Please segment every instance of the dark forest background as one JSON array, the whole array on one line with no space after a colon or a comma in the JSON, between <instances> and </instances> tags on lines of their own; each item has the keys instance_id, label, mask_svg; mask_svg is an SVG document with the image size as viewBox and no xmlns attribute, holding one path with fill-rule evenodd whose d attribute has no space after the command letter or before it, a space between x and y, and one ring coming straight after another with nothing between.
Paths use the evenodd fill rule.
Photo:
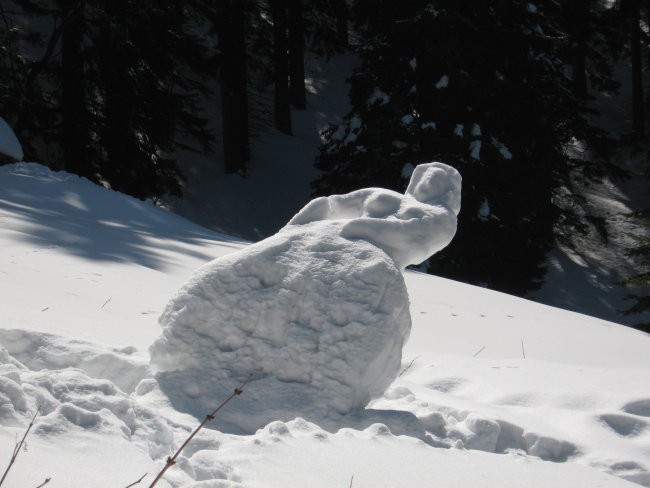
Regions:
<instances>
[{"instance_id":1,"label":"dark forest background","mask_svg":"<svg viewBox=\"0 0 650 488\"><path fill-rule=\"evenodd\" d=\"M209 153L222 152L224 172L246 175L256 118L263 117L281 133L292 134L291 109L306 108L304 58L307 50L325 57L351 50L361 61L349 80L350 113L327 130L315 164L322 174L312 185L316 195L347 192L361 187L378 186L404 191L412 167L431 160L451 161L463 176L463 206L454 243L426 263L428 272L518 295L537 289L544 280L546 256L556 243L601 221L581 211L580 187L605 177L650 178L646 121L650 100L644 76L650 63L650 0L507 0L349 0L198 0L161 2L149 0L0 0L0 112L24 144L25 158L86 177L99 184L144 199L180 194L182 177L174 154L180 149ZM631 124L617 139L603 126L596 125L595 95L617 92L621 65L632 85ZM611 157L622 144L642 155L646 162L640 174L628 174ZM648 242L640 238L637 251L644 266L628 282L644 288L650 286ZM255 106L256 86L273 86L272 110L261 115ZM648 295L635 295L632 313L650 309ZM223 132L215 135L208 127L211 113L221 116ZM209 106L212 92L219 91L220 106Z\"/></svg>"}]
</instances>

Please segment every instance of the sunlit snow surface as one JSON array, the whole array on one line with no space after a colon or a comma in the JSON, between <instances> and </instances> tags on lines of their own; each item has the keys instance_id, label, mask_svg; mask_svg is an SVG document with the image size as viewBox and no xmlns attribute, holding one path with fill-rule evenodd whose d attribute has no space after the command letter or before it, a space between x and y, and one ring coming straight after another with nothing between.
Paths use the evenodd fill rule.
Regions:
<instances>
[{"instance_id":1,"label":"sunlit snow surface","mask_svg":"<svg viewBox=\"0 0 650 488\"><path fill-rule=\"evenodd\" d=\"M399 377L372 405L366 417L342 416L338 425L324 426L300 420L274 422L252 435L231 435L208 429L201 432L159 486L188 487L318 487L347 486L362 487L599 487L636 486L625 479L649 486L650 454L650 338L646 335L622 326L435 277L408 272L404 275L411 302L412 331L405 348ZM21 435L37 405L43 410L7 481L7 487L32 488L52 476L51 487L124 487L148 473L141 485L147 486L163 463L199 421L175 409L149 371L148 345L161 333L157 320L169 299L202 263L244 247L240 242L210 232L161 210L63 173L52 173L40 166L23 164L0 167L0 342L6 351L0 354L0 460L8 460L17 435ZM253 385L225 409L237 410L238 402L253 392Z\"/></svg>"}]
</instances>

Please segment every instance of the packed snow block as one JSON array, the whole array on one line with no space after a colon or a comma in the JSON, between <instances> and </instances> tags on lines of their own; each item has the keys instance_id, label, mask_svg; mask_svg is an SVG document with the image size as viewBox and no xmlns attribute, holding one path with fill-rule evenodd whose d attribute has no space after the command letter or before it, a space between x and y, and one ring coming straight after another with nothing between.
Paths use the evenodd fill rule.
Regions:
<instances>
[{"instance_id":1,"label":"packed snow block","mask_svg":"<svg viewBox=\"0 0 650 488\"><path fill-rule=\"evenodd\" d=\"M215 260L201 268L168 304L160 319L164 333L151 347L151 362L159 384L177 408L201 417L219 405L250 372L255 375L242 396L218 414L215 425L224 431L250 433L274 420L290 420L298 416L318 422L363 409L373 397L379 396L398 375L402 349L411 328L408 295L402 272L407 264L420 261L447 244L453 237L460 196L460 177L454 169L437 162L416 167L406 195L378 188L313 200L277 234L240 251Z\"/></svg>"}]
</instances>

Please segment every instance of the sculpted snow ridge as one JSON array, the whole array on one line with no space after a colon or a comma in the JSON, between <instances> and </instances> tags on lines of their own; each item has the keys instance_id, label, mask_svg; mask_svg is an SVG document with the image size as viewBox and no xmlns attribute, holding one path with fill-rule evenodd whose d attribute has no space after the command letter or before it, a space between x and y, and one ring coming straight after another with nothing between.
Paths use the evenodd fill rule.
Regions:
<instances>
[{"instance_id":1,"label":"sculpted snow ridge","mask_svg":"<svg viewBox=\"0 0 650 488\"><path fill-rule=\"evenodd\" d=\"M410 264L418 264L449 244L456 231L456 218L460 210L461 186L461 176L455 169L442 163L431 163L416 166L405 194L378 188L361 189L347 194L318 198L309 203L287 225L303 225L311 222L324 220L345 221L340 234L349 239L363 239L384 250L401 269Z\"/></svg>"}]
</instances>

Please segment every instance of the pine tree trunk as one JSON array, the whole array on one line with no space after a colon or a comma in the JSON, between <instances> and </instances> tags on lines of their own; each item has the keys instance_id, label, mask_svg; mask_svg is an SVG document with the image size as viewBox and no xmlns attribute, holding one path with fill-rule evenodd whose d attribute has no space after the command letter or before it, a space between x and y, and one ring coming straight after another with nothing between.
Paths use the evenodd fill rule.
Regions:
<instances>
[{"instance_id":1,"label":"pine tree trunk","mask_svg":"<svg viewBox=\"0 0 650 488\"><path fill-rule=\"evenodd\" d=\"M304 63L304 32L303 9L303 0L290 0L289 9L289 46L290 68L290 90L291 102L294 107L302 110L306 109L306 98L304 76L305 78Z\"/></svg>"},{"instance_id":2,"label":"pine tree trunk","mask_svg":"<svg viewBox=\"0 0 650 488\"><path fill-rule=\"evenodd\" d=\"M337 33L340 41L343 47L347 48L349 45L348 22L348 8L346 0L335 0L336 20Z\"/></svg>"},{"instance_id":3,"label":"pine tree trunk","mask_svg":"<svg viewBox=\"0 0 650 488\"><path fill-rule=\"evenodd\" d=\"M573 92L579 97L586 98L588 91L586 71L586 64L587 42L589 30L590 0L563 0L562 5L563 13L567 27L570 39L570 60L572 68L573 86Z\"/></svg>"},{"instance_id":4,"label":"pine tree trunk","mask_svg":"<svg viewBox=\"0 0 650 488\"><path fill-rule=\"evenodd\" d=\"M218 35L222 61L220 71L220 87L222 112L224 163L224 169L226 173L244 172L246 163L250 156L248 115L245 28L245 20L244 3L240 0L228 0L220 2L218 16Z\"/></svg>"},{"instance_id":5,"label":"pine tree trunk","mask_svg":"<svg viewBox=\"0 0 650 488\"><path fill-rule=\"evenodd\" d=\"M287 31L287 0L270 0L273 22L274 54L273 53L274 76L274 83L275 87L274 96L274 115L275 127L280 131L286 134L291 134L291 119L289 85L289 65Z\"/></svg>"},{"instance_id":6,"label":"pine tree trunk","mask_svg":"<svg viewBox=\"0 0 650 488\"><path fill-rule=\"evenodd\" d=\"M573 51L572 55L574 92L580 97L586 98L588 93L586 70L586 63L587 43L589 31L590 0L578 0L576 3L577 14L575 19L574 32L572 44Z\"/></svg>"},{"instance_id":7,"label":"pine tree trunk","mask_svg":"<svg viewBox=\"0 0 650 488\"><path fill-rule=\"evenodd\" d=\"M633 126L636 137L643 138L645 133L645 111L643 89L643 73L641 43L640 13L641 9L640 0L632 0L630 4L630 33L632 70L633 108Z\"/></svg>"},{"instance_id":8,"label":"pine tree trunk","mask_svg":"<svg viewBox=\"0 0 650 488\"><path fill-rule=\"evenodd\" d=\"M104 107L103 148L106 154L106 163L102 173L113 188L134 195L138 190L132 185L138 170L139 161L134 160L134 137L132 127L134 100L134 91L129 73L129 54L125 48L127 42L128 32L126 27L127 11L126 0L112 0L106 4L107 20L103 26L101 51L102 81L105 90Z\"/></svg>"},{"instance_id":9,"label":"pine tree trunk","mask_svg":"<svg viewBox=\"0 0 650 488\"><path fill-rule=\"evenodd\" d=\"M349 16L348 11L348 5L346 0L336 0L336 31L343 47L348 47L350 44L350 40L348 32L348 20Z\"/></svg>"},{"instance_id":10,"label":"pine tree trunk","mask_svg":"<svg viewBox=\"0 0 650 488\"><path fill-rule=\"evenodd\" d=\"M87 149L89 139L85 108L83 64L81 57L84 25L83 12L86 3L81 1L78 6L76 1L70 0L63 6L66 10L65 15L74 16L67 24L62 34L61 41L61 52L62 74L61 78L62 96L61 113L62 111L61 142L63 153L63 167L70 172L93 179L93 172Z\"/></svg>"}]
</instances>

